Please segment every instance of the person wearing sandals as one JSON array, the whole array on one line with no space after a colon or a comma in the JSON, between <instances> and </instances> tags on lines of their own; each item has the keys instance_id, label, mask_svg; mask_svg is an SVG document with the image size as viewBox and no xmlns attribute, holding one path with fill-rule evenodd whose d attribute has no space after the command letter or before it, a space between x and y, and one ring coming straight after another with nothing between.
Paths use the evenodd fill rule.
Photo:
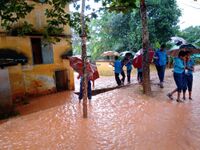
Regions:
<instances>
[{"instance_id":1,"label":"person wearing sandals","mask_svg":"<svg viewBox=\"0 0 200 150\"><path fill-rule=\"evenodd\" d=\"M164 44L162 44L160 48L160 49L157 50L154 55L154 61L157 71L158 76L160 81L159 86L160 84L160 88L164 88L163 84L164 80L166 65L168 62L168 57L166 51L166 45Z\"/></svg>"},{"instance_id":2,"label":"person wearing sandals","mask_svg":"<svg viewBox=\"0 0 200 150\"><path fill-rule=\"evenodd\" d=\"M175 89L171 92L166 95L172 100L173 99L172 95L177 92L177 102L182 102L184 101L180 100L180 95L183 90L186 90L184 89L185 87L185 72L186 66L185 68L184 61L186 56L186 52L182 51L180 51L177 58L176 56L174 59L174 66L173 75L177 88Z\"/></svg>"},{"instance_id":3,"label":"person wearing sandals","mask_svg":"<svg viewBox=\"0 0 200 150\"><path fill-rule=\"evenodd\" d=\"M192 100L192 92L193 78L194 64L195 66L194 60L190 58L190 54L192 54L188 51L186 51L186 68L187 70L185 75L186 79L186 83L189 94L189 100ZM185 90L184 92L186 92Z\"/></svg>"}]
</instances>

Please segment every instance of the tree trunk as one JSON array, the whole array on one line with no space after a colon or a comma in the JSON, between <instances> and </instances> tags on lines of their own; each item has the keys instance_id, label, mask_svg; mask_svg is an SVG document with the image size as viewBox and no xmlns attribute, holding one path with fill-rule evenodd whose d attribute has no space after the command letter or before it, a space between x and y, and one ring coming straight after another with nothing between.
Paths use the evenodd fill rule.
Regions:
<instances>
[{"instance_id":1,"label":"tree trunk","mask_svg":"<svg viewBox=\"0 0 200 150\"><path fill-rule=\"evenodd\" d=\"M82 82L83 84L82 88L83 92L83 118L87 118L87 85L88 87L87 81L88 83L87 74L86 65L87 61L87 57L86 42L87 34L86 36L85 22L85 18L84 14L85 8L85 0L82 0L82 4L81 17L81 22L82 30L81 37L82 55L83 71L83 78Z\"/></svg>"},{"instance_id":2,"label":"tree trunk","mask_svg":"<svg viewBox=\"0 0 200 150\"><path fill-rule=\"evenodd\" d=\"M149 35L148 31L147 16L147 12L146 7L145 0L141 0L140 3L140 7L142 23L142 40L143 56L143 65L142 63L143 71L143 93L147 95L150 95L151 93L150 76L149 59Z\"/></svg>"}]
</instances>

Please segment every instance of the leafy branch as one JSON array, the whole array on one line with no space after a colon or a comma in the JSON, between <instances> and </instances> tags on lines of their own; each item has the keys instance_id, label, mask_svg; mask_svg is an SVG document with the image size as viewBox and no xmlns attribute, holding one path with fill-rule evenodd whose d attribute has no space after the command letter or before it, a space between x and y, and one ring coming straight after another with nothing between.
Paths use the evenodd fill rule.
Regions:
<instances>
[{"instance_id":1,"label":"leafy branch","mask_svg":"<svg viewBox=\"0 0 200 150\"><path fill-rule=\"evenodd\" d=\"M19 19L23 18L34 9L34 5L33 4L29 4L24 0L1 0L0 3L0 14L1 22L1 26L8 31L9 30L12 28L15 23L19 21ZM26 24L25 21L24 23Z\"/></svg>"}]
</instances>

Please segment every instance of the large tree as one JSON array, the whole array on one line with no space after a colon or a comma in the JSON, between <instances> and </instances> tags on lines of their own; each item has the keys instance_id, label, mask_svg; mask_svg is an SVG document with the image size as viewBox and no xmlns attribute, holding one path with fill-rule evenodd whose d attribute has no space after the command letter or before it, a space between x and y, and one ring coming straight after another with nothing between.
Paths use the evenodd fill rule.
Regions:
<instances>
[{"instance_id":1,"label":"large tree","mask_svg":"<svg viewBox=\"0 0 200 150\"><path fill-rule=\"evenodd\" d=\"M122 12L127 12L131 11L136 8L137 8L137 4L139 4L141 20L142 28L142 40L143 58L143 69L146 71L143 71L143 90L144 94L150 95L151 93L150 78L149 59L149 53L148 51L150 46L149 43L149 34L148 29L147 8L146 1L144 0L118 0L112 1L108 0L104 0L103 6L107 6L108 3L111 11ZM153 3L151 4L156 4L161 3L164 5L165 5L169 2L166 0L160 1L152 0L148 0Z\"/></svg>"},{"instance_id":2,"label":"large tree","mask_svg":"<svg viewBox=\"0 0 200 150\"><path fill-rule=\"evenodd\" d=\"M88 46L88 50L91 51L92 56L96 58L103 52L101 51L114 50L120 52L120 51L131 50L136 51L141 48L142 38L142 26L140 16L140 11L138 7L131 12L125 13L126 14L121 13L109 12L105 11L101 13L99 18L93 20L89 25L90 34L91 38ZM151 4L151 2L146 3L148 8L147 12L149 19L148 20L150 43L152 47L156 47L157 43L164 43L170 39L170 37L175 35L178 31L178 18L180 15L180 11L177 6L175 1L172 0L164 5L160 3L156 4ZM170 13L166 14L166 12L174 12L169 14ZM162 11L158 11L158 9Z\"/></svg>"}]
</instances>

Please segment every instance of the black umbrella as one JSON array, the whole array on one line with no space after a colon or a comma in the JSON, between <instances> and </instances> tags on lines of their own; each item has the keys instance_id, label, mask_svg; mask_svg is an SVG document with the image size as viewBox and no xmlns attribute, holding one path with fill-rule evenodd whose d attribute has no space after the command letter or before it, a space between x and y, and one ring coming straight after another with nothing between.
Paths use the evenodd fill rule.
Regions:
<instances>
[{"instance_id":1,"label":"black umbrella","mask_svg":"<svg viewBox=\"0 0 200 150\"><path fill-rule=\"evenodd\" d=\"M193 54L199 54L200 53L200 49L199 49L195 46L192 44L182 44L184 45L180 45L179 47L174 47L167 52L167 54L174 57L178 56L179 52L182 51L190 51L192 55Z\"/></svg>"}]
</instances>

